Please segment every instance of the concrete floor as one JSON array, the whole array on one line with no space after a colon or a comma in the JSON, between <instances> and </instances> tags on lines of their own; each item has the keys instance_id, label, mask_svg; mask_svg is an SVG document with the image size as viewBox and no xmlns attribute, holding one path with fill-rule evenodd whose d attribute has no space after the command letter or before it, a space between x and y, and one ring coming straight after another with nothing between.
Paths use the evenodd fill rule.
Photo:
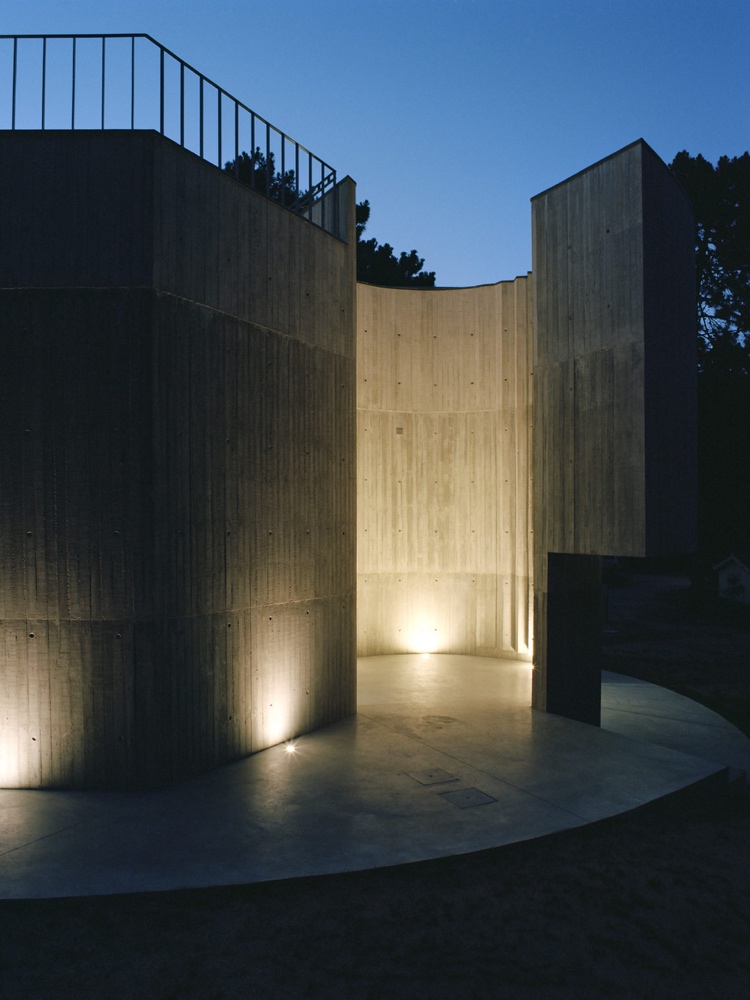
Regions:
<instances>
[{"instance_id":1,"label":"concrete floor","mask_svg":"<svg viewBox=\"0 0 750 1000\"><path fill-rule=\"evenodd\" d=\"M279 746L162 792L114 793L0 790L0 898L21 898L100 894L250 882L384 866L488 848L548 834L622 812L722 771L728 765L750 772L750 740L716 714L667 690L614 674L603 675L603 728L599 729L530 709L531 668L523 662L474 657L412 654L359 660L359 715L299 739L294 755Z\"/></svg>"}]
</instances>

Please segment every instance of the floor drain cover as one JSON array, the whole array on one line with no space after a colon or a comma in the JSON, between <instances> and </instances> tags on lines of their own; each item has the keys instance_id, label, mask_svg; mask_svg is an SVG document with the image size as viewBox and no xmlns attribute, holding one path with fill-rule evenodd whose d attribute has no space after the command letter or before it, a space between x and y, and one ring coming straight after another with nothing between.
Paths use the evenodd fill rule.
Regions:
<instances>
[{"instance_id":1,"label":"floor drain cover","mask_svg":"<svg viewBox=\"0 0 750 1000\"><path fill-rule=\"evenodd\" d=\"M460 808L468 808L496 802L496 799L473 787L454 791L440 793L441 796Z\"/></svg>"},{"instance_id":2,"label":"floor drain cover","mask_svg":"<svg viewBox=\"0 0 750 1000\"><path fill-rule=\"evenodd\" d=\"M416 772L409 772L407 775L423 785L429 785L444 782L458 781L458 778L439 768L434 768Z\"/></svg>"}]
</instances>

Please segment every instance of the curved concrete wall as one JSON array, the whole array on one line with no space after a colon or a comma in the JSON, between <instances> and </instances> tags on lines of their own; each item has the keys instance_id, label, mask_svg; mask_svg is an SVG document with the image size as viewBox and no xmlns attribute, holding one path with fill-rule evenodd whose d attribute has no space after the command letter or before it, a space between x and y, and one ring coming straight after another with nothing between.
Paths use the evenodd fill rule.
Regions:
<instances>
[{"instance_id":1,"label":"curved concrete wall","mask_svg":"<svg viewBox=\"0 0 750 1000\"><path fill-rule=\"evenodd\" d=\"M356 707L355 612L355 318L354 185L347 179L336 191L350 203L348 244L292 215L154 132L4 132L0 162L0 328L4 353L0 374L0 785L22 787L141 787L162 784L248 754L352 713Z\"/></svg>"},{"instance_id":2,"label":"curved concrete wall","mask_svg":"<svg viewBox=\"0 0 750 1000\"><path fill-rule=\"evenodd\" d=\"M684 199L664 165L640 141L534 199L534 317L531 276L476 289L398 290L359 285L355 355L354 185L347 179L332 193L348 222L345 242L293 216L152 132L5 133L0 161L0 321L4 362L0 369L0 784L33 787L132 787L167 783L314 728L355 711L355 533L358 553L358 653L436 651L532 658L532 585L536 590L534 706L588 721L599 718L598 616L600 555L662 553L690 543L694 413L692 226Z\"/></svg>"},{"instance_id":3,"label":"curved concrete wall","mask_svg":"<svg viewBox=\"0 0 750 1000\"><path fill-rule=\"evenodd\" d=\"M411 651L436 651L531 658L531 276L475 288L410 290L357 285L358 529L358 655Z\"/></svg>"}]
</instances>

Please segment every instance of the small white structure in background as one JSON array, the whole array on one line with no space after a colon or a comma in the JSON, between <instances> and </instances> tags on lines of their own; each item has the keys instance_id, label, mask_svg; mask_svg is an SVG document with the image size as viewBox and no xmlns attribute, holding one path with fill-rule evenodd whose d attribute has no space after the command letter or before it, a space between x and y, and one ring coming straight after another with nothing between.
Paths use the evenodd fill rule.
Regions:
<instances>
[{"instance_id":1,"label":"small white structure in background","mask_svg":"<svg viewBox=\"0 0 750 1000\"><path fill-rule=\"evenodd\" d=\"M718 577L718 593L721 598L730 601L750 605L750 557L739 557L733 553L713 567Z\"/></svg>"}]
</instances>

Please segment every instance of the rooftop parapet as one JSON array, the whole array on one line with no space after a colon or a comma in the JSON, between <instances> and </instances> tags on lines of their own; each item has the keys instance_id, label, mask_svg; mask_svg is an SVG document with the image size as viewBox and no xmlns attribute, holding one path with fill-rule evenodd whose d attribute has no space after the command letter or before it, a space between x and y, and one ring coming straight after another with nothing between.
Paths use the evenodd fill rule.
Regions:
<instances>
[{"instance_id":1,"label":"rooftop parapet","mask_svg":"<svg viewBox=\"0 0 750 1000\"><path fill-rule=\"evenodd\" d=\"M147 34L54 35L0 35L0 129L154 129L190 152L233 174L260 194L336 236L341 232L336 209L339 200L326 197L336 185L336 170Z\"/></svg>"}]
</instances>

